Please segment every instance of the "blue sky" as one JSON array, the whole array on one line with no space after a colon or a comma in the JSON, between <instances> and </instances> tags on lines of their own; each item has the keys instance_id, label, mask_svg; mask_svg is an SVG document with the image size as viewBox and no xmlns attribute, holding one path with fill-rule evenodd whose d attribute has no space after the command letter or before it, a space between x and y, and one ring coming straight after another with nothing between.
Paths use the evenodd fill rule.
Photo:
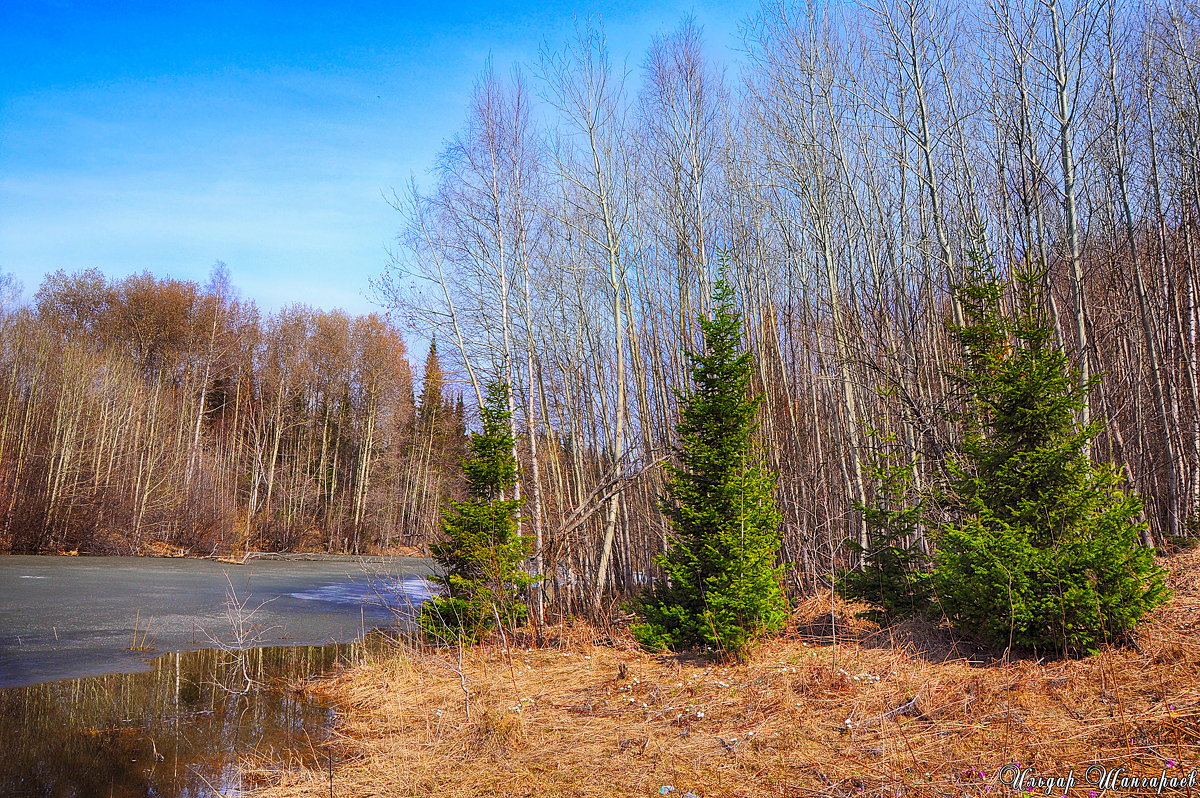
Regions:
<instances>
[{"instance_id":1,"label":"blue sky","mask_svg":"<svg viewBox=\"0 0 1200 798\"><path fill-rule=\"evenodd\" d=\"M269 311L294 302L360 312L377 309L366 296L370 279L380 273L400 221L384 197L413 177L423 183L443 142L461 126L471 85L490 55L497 66L533 62L543 41L556 46L571 32L575 16L602 18L615 62L627 61L635 79L650 38L673 28L689 12L705 28L710 47L732 63L735 28L756 6L748 0L641 3L596 0L567 5L539 0L514 0L508 3L356 2L318 4L218 0L198 3L1 0L0 5L0 269L15 274L30 296L48 270L96 267L115 277L138 271L202 281L216 260L225 261L243 295Z\"/></svg>"}]
</instances>

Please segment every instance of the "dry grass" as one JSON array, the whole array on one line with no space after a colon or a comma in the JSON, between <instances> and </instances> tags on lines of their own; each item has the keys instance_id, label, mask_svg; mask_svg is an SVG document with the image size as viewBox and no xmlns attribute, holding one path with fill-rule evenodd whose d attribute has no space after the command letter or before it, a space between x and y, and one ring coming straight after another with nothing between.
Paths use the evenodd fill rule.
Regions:
<instances>
[{"instance_id":1,"label":"dry grass","mask_svg":"<svg viewBox=\"0 0 1200 798\"><path fill-rule=\"evenodd\" d=\"M873 632L845 606L836 607L837 644L832 644L830 603L815 599L799 607L789 636L763 645L746 665L730 666L695 658L647 655L612 637L599 644L593 631L580 627L557 628L551 645L513 649L483 648L467 653L464 664L470 696L469 720L455 660L450 655L398 650L318 684L344 710L338 727L335 796L650 796L669 784L678 798L689 790L700 796L953 796L1009 793L995 778L997 766L1016 761L1053 775L1099 763L1155 775L1164 769L1183 774L1200 763L1200 554L1189 553L1168 561L1177 596L1139 630L1135 647L1115 648L1081 661L985 663L942 631L915 625ZM274 798L330 795L327 772L288 771L263 793Z\"/></svg>"}]
</instances>

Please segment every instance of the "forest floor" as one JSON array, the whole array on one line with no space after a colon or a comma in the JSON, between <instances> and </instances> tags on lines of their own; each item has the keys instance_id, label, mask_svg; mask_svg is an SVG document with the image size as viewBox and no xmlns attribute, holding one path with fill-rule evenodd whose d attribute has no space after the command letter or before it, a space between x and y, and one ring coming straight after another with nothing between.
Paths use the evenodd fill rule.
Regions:
<instances>
[{"instance_id":1,"label":"forest floor","mask_svg":"<svg viewBox=\"0 0 1200 798\"><path fill-rule=\"evenodd\" d=\"M745 665L641 652L618 632L601 634L581 626L551 627L541 648L516 640L463 653L397 649L310 685L339 706L332 769L311 771L257 765L264 798L311 796L688 796L999 796L1012 793L1013 763L1030 774L1017 787L1041 795L1155 795L1156 785L1128 789L1130 776L1161 777L1194 785L1163 793L1200 796L1200 682L1200 551L1164 559L1176 595L1139 628L1133 644L1083 659L995 661L938 629L913 624L882 630L855 618L851 607L816 598L797 608L786 636L761 645ZM1032 777L1071 777L1076 783L1045 787ZM1113 778L1109 791L1086 781Z\"/></svg>"}]
</instances>

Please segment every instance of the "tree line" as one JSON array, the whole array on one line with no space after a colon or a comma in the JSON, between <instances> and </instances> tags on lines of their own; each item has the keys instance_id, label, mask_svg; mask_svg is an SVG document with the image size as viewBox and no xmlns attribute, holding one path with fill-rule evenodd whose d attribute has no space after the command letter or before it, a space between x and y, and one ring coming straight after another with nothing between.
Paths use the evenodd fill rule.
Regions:
<instances>
[{"instance_id":1,"label":"tree line","mask_svg":"<svg viewBox=\"0 0 1200 798\"><path fill-rule=\"evenodd\" d=\"M870 605L859 614L883 624L911 616L946 620L959 632L1007 653L1017 649L1070 655L1098 651L1102 645L1126 640L1141 618L1171 595L1152 548L1143 544L1142 499L1126 489L1114 465L1097 465L1085 452L1104 426L1099 422L1080 423L1081 410L1097 380L1084 381L1053 342L1038 272L1025 268L1017 273L1016 308L1004 310L1005 288L989 265L976 261L956 291L965 323L952 328L958 344L949 378L961 387L955 410L964 423L961 436L938 464L943 476L926 488L915 488L913 476L919 465L891 436L873 433L895 449L875 456L871 503L859 505L867 531L863 541L848 541L859 556L852 567L830 572L831 584L841 596ZM742 323L728 285L720 278L713 289L711 315L700 319L703 349L689 353L690 383L681 395L677 440L659 508L670 526L664 551L654 559L666 576L626 604L639 617L629 631L648 650L705 649L739 662L759 640L785 627L790 607L781 585L779 514L774 475L762 467L756 436L760 396L752 395L752 354L741 347ZM516 462L506 383L491 383L464 467L472 497L449 505L441 517L445 541L434 545L440 593L421 608L417 624L435 641L462 644L494 630L503 642L528 619L536 641L542 612L523 600L545 575L526 570L533 539L519 533Z\"/></svg>"},{"instance_id":2,"label":"tree line","mask_svg":"<svg viewBox=\"0 0 1200 798\"><path fill-rule=\"evenodd\" d=\"M1002 301L1011 311L1017 272L1037 274L1054 346L1067 356L1081 386L1100 378L1076 414L1079 424L1105 423L1084 454L1119 467L1122 480L1146 498L1144 543L1180 542L1194 533L1200 494L1200 357L1196 224L1200 201L1200 20L1193 5L1092 0L1005 0L965 5L932 0L893 0L880 4L813 4L768 0L743 27L735 70L717 61L698 26L689 20L655 40L633 74L614 64L600 28L583 23L570 41L507 73L488 65L478 80L462 128L441 153L431 184L396 196L404 221L393 267L379 281L380 294L408 323L436 332L454 377L480 405L486 386L505 374L523 517L545 596L564 611L597 612L611 596L632 594L663 574L654 559L667 545L668 527L659 509L683 389L721 254L754 363L753 389L762 397L760 437L782 515L782 554L789 591L810 591L859 558L851 542L867 543L873 467L883 434L912 462L915 489L935 483L963 426L952 368L965 312L957 292L971 263L986 260L1009 285Z\"/></svg>"},{"instance_id":3,"label":"tree line","mask_svg":"<svg viewBox=\"0 0 1200 798\"><path fill-rule=\"evenodd\" d=\"M434 346L425 365L423 390L416 396L402 335L378 314L359 316L295 306L267 315L237 296L225 268L217 266L206 285L143 274L110 280L96 270L49 274L29 305L6 313L0 329L0 542L15 552L70 550L123 554L172 550L206 554L258 549L363 552L424 544L435 529L439 504L461 490L457 467L465 446L463 402L448 392Z\"/></svg>"}]
</instances>

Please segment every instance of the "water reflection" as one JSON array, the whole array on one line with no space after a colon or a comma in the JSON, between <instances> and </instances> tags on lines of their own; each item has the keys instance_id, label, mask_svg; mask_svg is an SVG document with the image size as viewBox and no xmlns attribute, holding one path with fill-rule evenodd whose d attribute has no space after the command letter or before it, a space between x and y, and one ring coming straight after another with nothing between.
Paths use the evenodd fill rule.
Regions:
<instances>
[{"instance_id":1,"label":"water reflection","mask_svg":"<svg viewBox=\"0 0 1200 798\"><path fill-rule=\"evenodd\" d=\"M11 796L124 798L131 796L212 796L216 790L228 796L246 788L237 764L249 758L267 763L318 763L320 742L332 711L297 688L299 680L328 671L336 663L354 661L368 648L380 645L378 635L363 643L261 648L239 651L204 650L167 654L154 660L151 672L97 676L0 690L0 740L5 743L0 765L0 795ZM251 689L244 689L247 675L253 682Z\"/></svg>"}]
</instances>

